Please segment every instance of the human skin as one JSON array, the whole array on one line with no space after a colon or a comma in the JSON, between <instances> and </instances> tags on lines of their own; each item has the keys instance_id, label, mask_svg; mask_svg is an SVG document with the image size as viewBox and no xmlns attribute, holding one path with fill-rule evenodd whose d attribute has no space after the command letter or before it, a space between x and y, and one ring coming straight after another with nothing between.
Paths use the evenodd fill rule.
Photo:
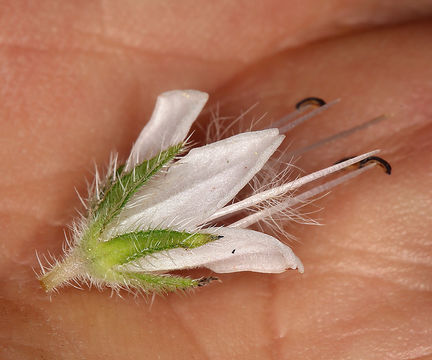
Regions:
<instances>
[{"instance_id":1,"label":"human skin","mask_svg":"<svg viewBox=\"0 0 432 360\"><path fill-rule=\"evenodd\" d=\"M432 131L432 26L425 21L432 12L432 2L374 1L351 2L328 1L323 9L318 1L302 1L222 2L120 2L42 2L4 1L0 3L0 147L3 171L0 180L1 216L0 354L2 359L422 359L432 358L432 233L431 229ZM244 126L265 112L268 123L292 111L294 103L307 96L318 96L328 100L342 98L341 104L291 132L285 146L296 149L385 113L389 118L372 127L302 155L296 164L306 171L325 167L340 159L378 148L394 168L391 177L376 168L347 183L316 203L324 210L310 216L319 220L324 226L285 224L288 231L300 240L289 243L305 265L305 274L289 271L279 275L244 273L220 275L221 281L190 293L156 297L152 305L144 298L110 296L110 290L62 288L59 294L47 295L40 287L32 269L37 267L35 251L60 255L64 228L73 220L80 205L73 188L85 191L85 177L90 178L94 164L106 165L110 151L116 149L124 158L152 110L155 98L162 90L192 88L210 92L210 106L219 103L221 116L237 115L259 100L259 105L242 120ZM210 275L209 270L197 270L194 275ZM210 121L205 113L200 123Z\"/></svg>"}]
</instances>

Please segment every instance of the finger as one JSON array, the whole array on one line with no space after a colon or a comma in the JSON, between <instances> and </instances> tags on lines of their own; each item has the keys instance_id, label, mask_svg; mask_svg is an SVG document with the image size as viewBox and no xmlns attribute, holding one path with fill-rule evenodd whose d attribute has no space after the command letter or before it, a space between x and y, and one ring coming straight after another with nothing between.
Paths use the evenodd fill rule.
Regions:
<instances>
[{"instance_id":1,"label":"finger","mask_svg":"<svg viewBox=\"0 0 432 360\"><path fill-rule=\"evenodd\" d=\"M267 109L267 118L276 120L292 110L296 102L308 96L318 96L330 100L341 96L342 102L318 118L311 120L290 133L291 148L307 146L322 138L373 118L383 113L391 114L387 119L363 131L305 154L297 163L301 168L311 170L330 164L343 157L379 148L395 170L389 178L380 171L371 172L334 191L317 204L325 209L318 214L324 227L286 226L301 242L292 246L305 264L305 276L285 274L269 279L253 275L242 275L242 282L250 280L249 285L239 285L237 276L223 276L224 287L217 290L217 297L231 306L224 308L224 316L249 319L244 328L255 329L257 333L249 333L248 342L256 344L262 355L271 353L276 358L291 357L334 358L359 357L367 351L370 357L379 359L390 353L398 357L408 353L412 356L428 355L428 325L432 319L430 311L432 282L430 269L432 229L429 222L431 155L432 145L430 139L432 128L429 105L432 91L430 81L432 73L428 65L432 57L432 52L427 49L432 28L427 24L380 31L316 45L297 52L287 52L273 59L259 64L220 93L220 115L229 114L240 108L245 109L259 101L248 118L257 118ZM269 315L253 320L247 316L254 309L272 309ZM216 331L229 332L229 327L219 324ZM185 312L189 305L181 302L179 314ZM241 303L250 306L239 314ZM402 336L408 341L399 342ZM217 351L217 344L210 350ZM192 325L190 331L196 334Z\"/></svg>"}]
</instances>

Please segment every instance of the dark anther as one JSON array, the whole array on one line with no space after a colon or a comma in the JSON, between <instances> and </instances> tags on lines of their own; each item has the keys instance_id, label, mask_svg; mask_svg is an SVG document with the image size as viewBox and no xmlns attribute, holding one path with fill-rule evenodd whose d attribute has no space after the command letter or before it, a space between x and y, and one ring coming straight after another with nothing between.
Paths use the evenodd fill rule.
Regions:
<instances>
[{"instance_id":1,"label":"dark anther","mask_svg":"<svg viewBox=\"0 0 432 360\"><path fill-rule=\"evenodd\" d=\"M220 239L224 237L225 236L219 235L218 234L217 239Z\"/></svg>"},{"instance_id":2,"label":"dark anther","mask_svg":"<svg viewBox=\"0 0 432 360\"><path fill-rule=\"evenodd\" d=\"M360 168L366 165L371 162L373 162L377 164L382 167L385 171L386 173L390 175L392 170L391 165L385 160L379 157L375 156L371 156L367 158L360 161Z\"/></svg>"},{"instance_id":3,"label":"dark anther","mask_svg":"<svg viewBox=\"0 0 432 360\"><path fill-rule=\"evenodd\" d=\"M326 104L326 103L323 99L315 97L309 97L302 100L295 105L296 109L298 110L306 106L309 106L320 107Z\"/></svg>"},{"instance_id":4,"label":"dark anther","mask_svg":"<svg viewBox=\"0 0 432 360\"><path fill-rule=\"evenodd\" d=\"M233 249L232 252L232 254L234 254L236 250L237 249Z\"/></svg>"},{"instance_id":5,"label":"dark anther","mask_svg":"<svg viewBox=\"0 0 432 360\"><path fill-rule=\"evenodd\" d=\"M368 164L371 163L375 163L382 167L388 175L390 175L392 170L392 168L390 164L385 160L379 157L375 156L370 156L351 166L358 168L362 168ZM348 160L352 159L354 157L347 157L349 158L344 158L336 162L335 164L341 163Z\"/></svg>"},{"instance_id":6,"label":"dark anther","mask_svg":"<svg viewBox=\"0 0 432 360\"><path fill-rule=\"evenodd\" d=\"M196 286L202 287L200 286L204 286L208 284L212 281L219 280L217 277L208 277L200 279L198 285Z\"/></svg>"}]
</instances>

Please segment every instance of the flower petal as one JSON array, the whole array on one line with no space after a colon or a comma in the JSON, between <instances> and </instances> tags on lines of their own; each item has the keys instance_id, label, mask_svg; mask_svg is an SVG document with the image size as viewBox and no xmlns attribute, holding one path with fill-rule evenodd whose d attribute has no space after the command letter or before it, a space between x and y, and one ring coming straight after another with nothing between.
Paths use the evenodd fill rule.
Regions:
<instances>
[{"instance_id":1,"label":"flower petal","mask_svg":"<svg viewBox=\"0 0 432 360\"><path fill-rule=\"evenodd\" d=\"M219 228L221 229L205 229L203 232L225 236L220 239L197 248L189 249L178 248L154 254L123 266L128 271L135 271L156 272L177 270L200 267L206 267L218 273L226 273L244 271L249 271L267 273L280 273L288 269L297 269L303 273L303 265L290 248L273 237L266 234L246 229Z\"/></svg>"},{"instance_id":2,"label":"flower petal","mask_svg":"<svg viewBox=\"0 0 432 360\"><path fill-rule=\"evenodd\" d=\"M140 163L145 159L149 159L157 155L160 151L184 141L189 131L191 126L201 111L208 99L208 94L194 90L174 90L162 94L158 96L154 110L150 120L141 132L131 151L129 158L126 164L125 170L129 171L136 165Z\"/></svg>"},{"instance_id":3,"label":"flower petal","mask_svg":"<svg viewBox=\"0 0 432 360\"><path fill-rule=\"evenodd\" d=\"M132 197L130 201L120 213L118 221L115 225L118 233L133 231L137 229L168 228L175 230L194 231L198 225L205 223L208 217L228 203L250 180L263 166L281 143L284 137L278 133L277 128L261 131L244 133L198 148L193 149L179 161L170 167L168 173L151 181Z\"/></svg>"}]
</instances>

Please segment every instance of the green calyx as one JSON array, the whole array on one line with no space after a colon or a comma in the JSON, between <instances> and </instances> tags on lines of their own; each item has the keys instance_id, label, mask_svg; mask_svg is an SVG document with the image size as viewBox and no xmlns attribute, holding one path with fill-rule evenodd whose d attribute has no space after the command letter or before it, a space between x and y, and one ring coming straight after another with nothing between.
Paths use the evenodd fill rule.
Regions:
<instances>
[{"instance_id":1,"label":"green calyx","mask_svg":"<svg viewBox=\"0 0 432 360\"><path fill-rule=\"evenodd\" d=\"M124 272L120 274L130 282L135 287L150 291L161 293L169 292L179 290L184 290L197 287L204 286L212 281L219 280L215 277L208 277L197 279L193 279L185 277L166 275L158 275L142 273Z\"/></svg>"},{"instance_id":2,"label":"green calyx","mask_svg":"<svg viewBox=\"0 0 432 360\"><path fill-rule=\"evenodd\" d=\"M115 170L115 176L109 177L97 196L91 201L90 208L87 218L89 225L81 240L81 247L88 249L92 249L101 241L101 237L106 227L113 221L130 199L136 192L165 166L168 164L179 154L183 147L182 142L167 149L151 159L145 161L137 166L129 172L124 173L124 164Z\"/></svg>"},{"instance_id":3,"label":"green calyx","mask_svg":"<svg viewBox=\"0 0 432 360\"><path fill-rule=\"evenodd\" d=\"M39 278L42 286L46 291L50 291L72 279L89 276L93 280L105 282L109 286L125 285L146 291L164 292L192 288L205 285L216 278L193 279L165 274L151 274L122 270L120 266L134 261L157 252L178 248L192 249L218 239L218 235L174 231L169 229L138 231L118 235L106 241L105 236L105 230L111 222L115 220L132 196L145 184L165 166L169 164L182 150L184 144L180 143L161 152L157 156L138 165L129 172L125 172L123 165L114 170L114 174L107 178L103 184L97 184L98 194L90 201L86 229L82 234L76 248L65 259Z\"/></svg>"},{"instance_id":4,"label":"green calyx","mask_svg":"<svg viewBox=\"0 0 432 360\"><path fill-rule=\"evenodd\" d=\"M104 273L116 266L128 263L143 257L158 252L178 248L192 249L218 239L217 235L194 233L180 232L169 230L151 230L147 231L140 231L123 234L104 242L100 242L89 251L87 252L86 256L90 263L100 272Z\"/></svg>"}]
</instances>

